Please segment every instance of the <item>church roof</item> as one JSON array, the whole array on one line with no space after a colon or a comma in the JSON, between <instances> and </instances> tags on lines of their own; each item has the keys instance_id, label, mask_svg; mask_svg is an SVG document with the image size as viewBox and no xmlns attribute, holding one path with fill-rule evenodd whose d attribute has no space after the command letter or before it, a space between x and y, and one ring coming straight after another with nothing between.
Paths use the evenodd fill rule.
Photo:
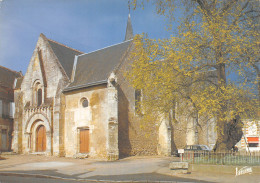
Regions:
<instances>
[{"instance_id":1,"label":"church roof","mask_svg":"<svg viewBox=\"0 0 260 183\"><path fill-rule=\"evenodd\" d=\"M14 71L9 69L2 66L0 66L0 98L4 98L6 99L13 100L13 90L15 79L22 76L23 75L19 72Z\"/></svg>"},{"instance_id":2,"label":"church roof","mask_svg":"<svg viewBox=\"0 0 260 183\"><path fill-rule=\"evenodd\" d=\"M79 51L64 45L55 41L48 39L47 39L53 51L57 57L64 70L69 78L71 77L73 67L74 59L75 55L79 55L83 53L84 52Z\"/></svg>"},{"instance_id":3,"label":"church roof","mask_svg":"<svg viewBox=\"0 0 260 183\"><path fill-rule=\"evenodd\" d=\"M80 55L78 56L76 64L74 80L64 91L69 91L75 89L82 88L99 84L106 83L108 78L110 74L119 64L123 58L129 47L132 40L124 42L115 45L86 54Z\"/></svg>"}]
</instances>

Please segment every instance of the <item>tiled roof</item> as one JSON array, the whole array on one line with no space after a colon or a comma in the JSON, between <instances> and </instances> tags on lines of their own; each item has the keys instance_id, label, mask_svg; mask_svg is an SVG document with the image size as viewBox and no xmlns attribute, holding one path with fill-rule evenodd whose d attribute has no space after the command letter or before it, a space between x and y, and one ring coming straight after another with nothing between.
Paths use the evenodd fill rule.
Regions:
<instances>
[{"instance_id":1,"label":"tiled roof","mask_svg":"<svg viewBox=\"0 0 260 183\"><path fill-rule=\"evenodd\" d=\"M87 54L81 55L78 57L77 62L74 80L69 86L69 87L64 90L65 91L73 90L73 89L86 87L91 85L98 84L106 83L110 73L112 72L121 61L123 57L130 45L131 41L127 41L122 43L98 50Z\"/></svg>"},{"instance_id":2,"label":"tiled roof","mask_svg":"<svg viewBox=\"0 0 260 183\"><path fill-rule=\"evenodd\" d=\"M80 51L79 51L64 45L55 41L48 39L48 41L53 51L57 57L64 70L69 78L71 78L71 75L73 67L74 59L75 55L79 55L84 53Z\"/></svg>"},{"instance_id":3,"label":"tiled roof","mask_svg":"<svg viewBox=\"0 0 260 183\"><path fill-rule=\"evenodd\" d=\"M0 66L0 98L4 98L8 99L13 100L13 90L15 78L21 77L22 75L21 73L11 70L2 66Z\"/></svg>"},{"instance_id":4,"label":"tiled roof","mask_svg":"<svg viewBox=\"0 0 260 183\"><path fill-rule=\"evenodd\" d=\"M0 85L3 86L10 88L13 88L13 86L15 78L21 77L22 76L21 73L11 70L2 66L0 66Z\"/></svg>"}]
</instances>

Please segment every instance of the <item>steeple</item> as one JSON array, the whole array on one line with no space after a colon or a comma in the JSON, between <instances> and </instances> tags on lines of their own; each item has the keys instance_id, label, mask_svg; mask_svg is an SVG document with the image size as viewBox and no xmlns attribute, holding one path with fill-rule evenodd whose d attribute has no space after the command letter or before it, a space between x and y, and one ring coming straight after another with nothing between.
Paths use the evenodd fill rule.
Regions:
<instances>
[{"instance_id":1,"label":"steeple","mask_svg":"<svg viewBox=\"0 0 260 183\"><path fill-rule=\"evenodd\" d=\"M129 13L127 23L126 33L125 36L125 40L123 41L126 41L132 39L134 37L133 34L133 30L131 22L130 13L129 11Z\"/></svg>"}]
</instances>

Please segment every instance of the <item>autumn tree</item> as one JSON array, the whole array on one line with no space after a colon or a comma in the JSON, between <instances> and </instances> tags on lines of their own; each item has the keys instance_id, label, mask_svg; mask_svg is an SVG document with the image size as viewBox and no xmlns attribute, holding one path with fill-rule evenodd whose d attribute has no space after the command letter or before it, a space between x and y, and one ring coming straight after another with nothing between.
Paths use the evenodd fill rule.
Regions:
<instances>
[{"instance_id":1,"label":"autumn tree","mask_svg":"<svg viewBox=\"0 0 260 183\"><path fill-rule=\"evenodd\" d=\"M172 36L167 39L150 39L144 35L137 35L134 40L135 47L131 56L133 63L130 70L127 74L131 84L137 89L142 90L143 95L142 108L144 115L151 116L151 114L167 114L173 110L176 103L184 104L185 109L179 111L189 111L190 115L195 116L205 116L216 119L217 129L217 141L214 150L225 150L229 149L241 139L241 130L242 126L240 118L252 118L257 117L257 112L259 109L259 101L256 96L255 87L258 82L259 85L259 49L260 37L258 27L260 26L255 22L255 18L259 17L259 9L249 0L155 0L150 2L156 3L157 13L165 16L169 21L171 26L174 21L176 8L184 7L185 12L178 30L172 30ZM144 6L150 0L133 0L132 3L135 9L140 5ZM254 84L249 85L249 72L251 77L250 82ZM242 78L240 83L235 82L240 78ZM229 75L234 76L228 80Z\"/></svg>"}]
</instances>

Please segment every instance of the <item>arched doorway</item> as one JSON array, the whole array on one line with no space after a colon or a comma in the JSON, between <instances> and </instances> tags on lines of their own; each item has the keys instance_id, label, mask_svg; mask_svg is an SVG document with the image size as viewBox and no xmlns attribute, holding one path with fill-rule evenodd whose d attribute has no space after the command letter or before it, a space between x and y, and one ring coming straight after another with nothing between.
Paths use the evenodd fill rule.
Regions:
<instances>
[{"instance_id":1,"label":"arched doorway","mask_svg":"<svg viewBox=\"0 0 260 183\"><path fill-rule=\"evenodd\" d=\"M42 125L40 125L36 130L36 152L45 152L46 150L46 130L44 126Z\"/></svg>"},{"instance_id":2,"label":"arched doorway","mask_svg":"<svg viewBox=\"0 0 260 183\"><path fill-rule=\"evenodd\" d=\"M30 153L39 152L43 153L47 155L51 155L52 148L51 145L52 138L51 135L52 135L51 130L49 119L46 116L46 114L40 113L33 113L28 119L26 123L25 128L26 129L24 134L26 139L28 139L23 142L25 142L24 146L25 148L24 152Z\"/></svg>"}]
</instances>

